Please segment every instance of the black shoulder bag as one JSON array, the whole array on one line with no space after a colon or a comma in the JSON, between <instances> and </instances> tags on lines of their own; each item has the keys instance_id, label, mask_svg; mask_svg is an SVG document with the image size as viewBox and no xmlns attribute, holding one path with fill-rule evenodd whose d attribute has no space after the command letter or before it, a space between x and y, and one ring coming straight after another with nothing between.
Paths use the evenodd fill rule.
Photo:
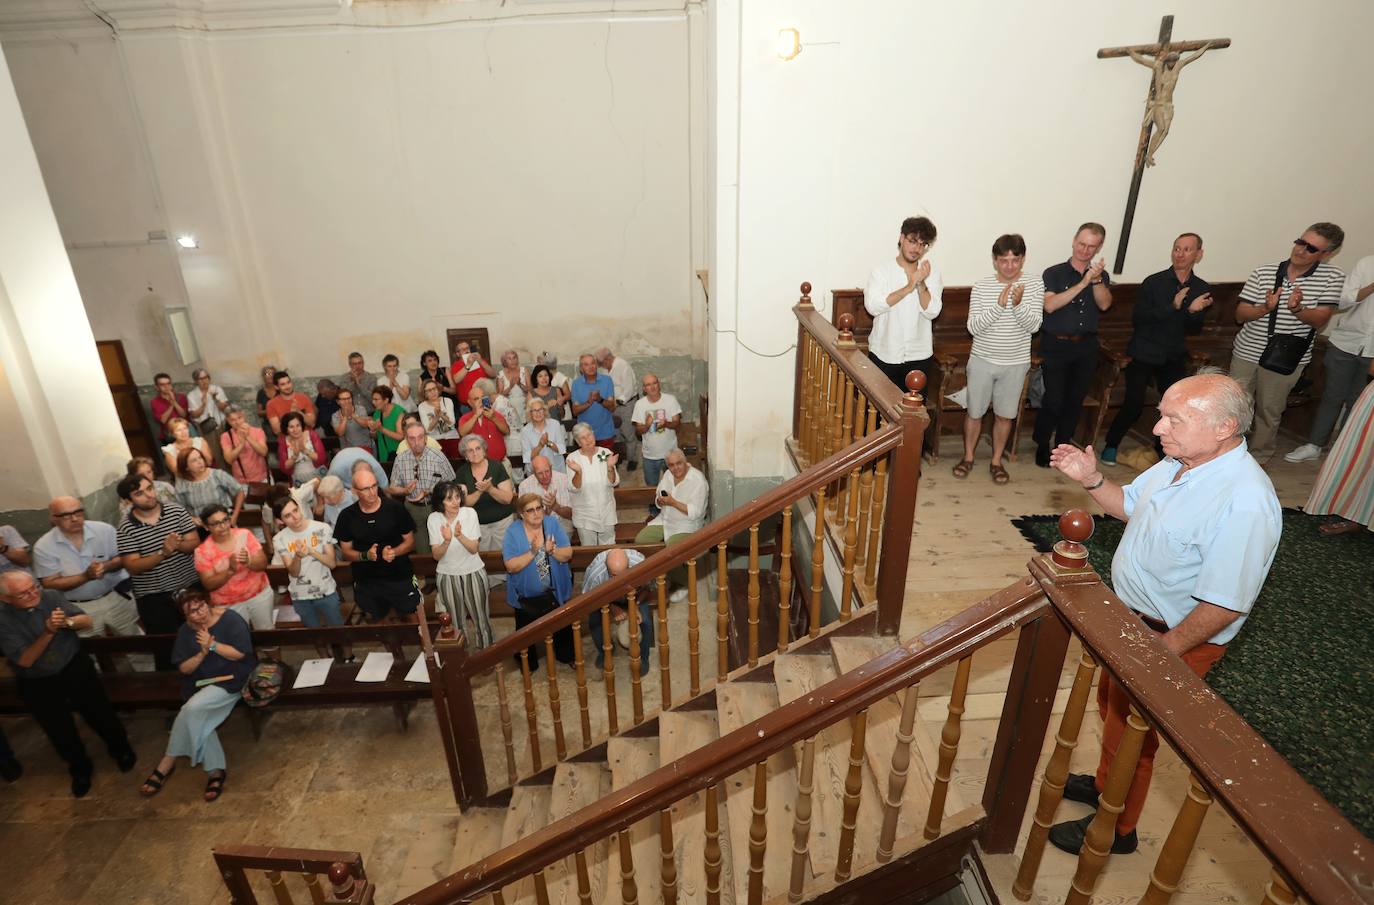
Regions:
<instances>
[{"instance_id":1,"label":"black shoulder bag","mask_svg":"<svg viewBox=\"0 0 1374 905\"><path fill-rule=\"evenodd\" d=\"M1315 337L1316 329L1312 328L1306 336L1276 333L1278 311L1276 307L1268 316L1268 336L1266 345L1260 357L1259 366L1272 372L1282 375L1291 375L1296 369ZM1281 263L1276 272L1274 290L1278 290L1282 284L1286 265Z\"/></svg>"}]
</instances>

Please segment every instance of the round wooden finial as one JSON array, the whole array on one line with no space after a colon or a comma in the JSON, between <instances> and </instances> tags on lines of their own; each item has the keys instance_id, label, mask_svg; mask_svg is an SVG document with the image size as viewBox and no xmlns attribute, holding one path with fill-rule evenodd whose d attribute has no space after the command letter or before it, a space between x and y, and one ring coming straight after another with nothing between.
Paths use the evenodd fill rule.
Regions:
<instances>
[{"instance_id":1,"label":"round wooden finial","mask_svg":"<svg viewBox=\"0 0 1374 905\"><path fill-rule=\"evenodd\" d=\"M1064 570L1083 571L1087 569L1088 552L1084 544L1093 534L1095 525L1092 516L1083 509L1071 509L1062 514L1059 520L1059 530L1064 539L1055 544L1051 556L1053 563Z\"/></svg>"},{"instance_id":2,"label":"round wooden finial","mask_svg":"<svg viewBox=\"0 0 1374 905\"><path fill-rule=\"evenodd\" d=\"M802 282L800 286L801 297L798 303L799 307L809 309L814 307L811 300L810 295L813 285L808 282Z\"/></svg>"},{"instance_id":3,"label":"round wooden finial","mask_svg":"<svg viewBox=\"0 0 1374 905\"><path fill-rule=\"evenodd\" d=\"M448 640L454 637L455 631L451 614L447 612L441 611L438 615L438 621L440 625L439 637Z\"/></svg>"},{"instance_id":4,"label":"round wooden finial","mask_svg":"<svg viewBox=\"0 0 1374 905\"><path fill-rule=\"evenodd\" d=\"M855 319L851 313L846 312L839 315L837 322L839 330L836 344L838 348L850 349L857 348L852 331Z\"/></svg>"},{"instance_id":5,"label":"round wooden finial","mask_svg":"<svg viewBox=\"0 0 1374 905\"><path fill-rule=\"evenodd\" d=\"M334 893L334 897L340 899L347 898L353 894L354 878L348 865L342 862L333 862L328 871L328 877Z\"/></svg>"},{"instance_id":6,"label":"round wooden finial","mask_svg":"<svg viewBox=\"0 0 1374 905\"><path fill-rule=\"evenodd\" d=\"M846 332L852 331L855 319L852 314L847 312L842 314L838 317L838 325L840 330Z\"/></svg>"}]
</instances>

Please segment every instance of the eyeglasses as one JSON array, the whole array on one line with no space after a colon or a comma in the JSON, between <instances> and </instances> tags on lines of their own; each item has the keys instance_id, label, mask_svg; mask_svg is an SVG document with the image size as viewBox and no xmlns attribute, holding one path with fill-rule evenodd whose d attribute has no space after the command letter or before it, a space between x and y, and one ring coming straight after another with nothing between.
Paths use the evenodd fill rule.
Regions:
<instances>
[{"instance_id":1,"label":"eyeglasses","mask_svg":"<svg viewBox=\"0 0 1374 905\"><path fill-rule=\"evenodd\" d=\"M379 486L375 483L371 485L359 485L355 483L353 486L353 490L358 493L376 492Z\"/></svg>"},{"instance_id":2,"label":"eyeglasses","mask_svg":"<svg viewBox=\"0 0 1374 905\"><path fill-rule=\"evenodd\" d=\"M216 528L225 526L230 523L230 519L228 517L206 522L207 526L211 528Z\"/></svg>"},{"instance_id":3,"label":"eyeglasses","mask_svg":"<svg viewBox=\"0 0 1374 905\"><path fill-rule=\"evenodd\" d=\"M1324 253L1327 249L1315 245L1301 238L1299 238L1294 240L1294 245L1301 246L1305 248L1309 253L1316 254Z\"/></svg>"},{"instance_id":4,"label":"eyeglasses","mask_svg":"<svg viewBox=\"0 0 1374 905\"><path fill-rule=\"evenodd\" d=\"M194 602L186 606L187 615L203 611L208 610L207 604L200 602Z\"/></svg>"},{"instance_id":5,"label":"eyeglasses","mask_svg":"<svg viewBox=\"0 0 1374 905\"><path fill-rule=\"evenodd\" d=\"M25 588L13 593L15 597L27 597L37 595L41 592L40 587L35 583L29 585Z\"/></svg>"},{"instance_id":6,"label":"eyeglasses","mask_svg":"<svg viewBox=\"0 0 1374 905\"><path fill-rule=\"evenodd\" d=\"M544 505L533 505L522 510L522 514L532 514L544 511Z\"/></svg>"},{"instance_id":7,"label":"eyeglasses","mask_svg":"<svg viewBox=\"0 0 1374 905\"><path fill-rule=\"evenodd\" d=\"M69 518L81 515L84 515L84 508L79 508L65 512L55 513L54 518Z\"/></svg>"}]
</instances>

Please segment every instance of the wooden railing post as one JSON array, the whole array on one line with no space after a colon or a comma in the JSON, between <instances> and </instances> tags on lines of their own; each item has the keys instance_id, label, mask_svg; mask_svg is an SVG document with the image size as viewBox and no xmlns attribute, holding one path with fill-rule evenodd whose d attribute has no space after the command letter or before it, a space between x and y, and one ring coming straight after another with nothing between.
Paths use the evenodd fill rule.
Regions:
<instances>
[{"instance_id":1,"label":"wooden railing post","mask_svg":"<svg viewBox=\"0 0 1374 905\"><path fill-rule=\"evenodd\" d=\"M434 640L434 648L439 660L439 670L443 681L446 704L445 711L450 724L448 730L455 741L460 783L460 788L455 788L455 798L461 810L465 810L478 800L485 798L489 791L480 741L481 736L473 699L470 677L466 673L467 649L463 634L459 632L451 638L440 637Z\"/></svg>"},{"instance_id":2,"label":"wooden railing post","mask_svg":"<svg viewBox=\"0 0 1374 905\"><path fill-rule=\"evenodd\" d=\"M691 696L696 697L700 692L700 660L699 637L700 633L697 574L697 558L688 559L688 631L690 667L689 690Z\"/></svg>"},{"instance_id":3,"label":"wooden railing post","mask_svg":"<svg viewBox=\"0 0 1374 905\"><path fill-rule=\"evenodd\" d=\"M880 562L877 579L877 629L880 634L890 636L897 634L905 598L905 588L921 465L921 451L924 434L930 424L920 392L925 385L925 374L914 370L908 374L906 381L909 391L903 398L902 443L891 455L886 500L886 521L882 532Z\"/></svg>"},{"instance_id":4,"label":"wooden railing post","mask_svg":"<svg viewBox=\"0 0 1374 905\"><path fill-rule=\"evenodd\" d=\"M818 490L815 502L815 529L813 541L810 597L808 613L808 635L812 638L819 637L822 595L824 586L825 503L826 499L826 488L822 487Z\"/></svg>"},{"instance_id":5,"label":"wooden railing post","mask_svg":"<svg viewBox=\"0 0 1374 905\"><path fill-rule=\"evenodd\" d=\"M717 570L717 628L716 632L717 648L717 682L724 682L729 672L728 634L729 628L728 569L727 542L723 539L717 546L718 555Z\"/></svg>"},{"instance_id":6,"label":"wooden railing post","mask_svg":"<svg viewBox=\"0 0 1374 905\"><path fill-rule=\"evenodd\" d=\"M718 784L708 785L705 791L705 840L703 852L703 865L707 905L720 905L722 880L722 849L720 845Z\"/></svg>"},{"instance_id":7,"label":"wooden railing post","mask_svg":"<svg viewBox=\"0 0 1374 905\"><path fill-rule=\"evenodd\" d=\"M1138 905L1167 905L1176 891L1184 868L1195 846L1203 821L1212 799L1195 774L1190 773L1190 788L1167 838L1160 852L1147 889Z\"/></svg>"},{"instance_id":8,"label":"wooden railing post","mask_svg":"<svg viewBox=\"0 0 1374 905\"><path fill-rule=\"evenodd\" d=\"M759 560L759 526L756 522L749 528L749 545L747 599L747 662L750 667L757 666L759 654L759 619L760 597Z\"/></svg>"},{"instance_id":9,"label":"wooden railing post","mask_svg":"<svg viewBox=\"0 0 1374 905\"><path fill-rule=\"evenodd\" d=\"M527 731L533 771L537 772L542 769L542 762L538 731L539 727L533 690L531 669L529 661L529 648L520 650L520 665L527 721Z\"/></svg>"},{"instance_id":10,"label":"wooden railing post","mask_svg":"<svg viewBox=\"0 0 1374 905\"><path fill-rule=\"evenodd\" d=\"M1132 702L1126 721L1126 726L1099 799L1097 811L1087 829L1065 905L1087 905L1091 903L1098 878L1109 856L1113 845L1117 820L1123 809L1126 796L1133 778L1149 726Z\"/></svg>"},{"instance_id":11,"label":"wooden railing post","mask_svg":"<svg viewBox=\"0 0 1374 905\"><path fill-rule=\"evenodd\" d=\"M422 653L429 678L431 696L436 707L436 720L446 759L452 789L456 801L460 800L462 783L458 752L462 744L454 735L454 728L448 712L447 685L434 651L433 641L430 637L427 623L422 619L418 625L422 648ZM451 615L442 611L439 615L441 636L451 638L454 634Z\"/></svg>"},{"instance_id":12,"label":"wooden railing post","mask_svg":"<svg viewBox=\"0 0 1374 905\"><path fill-rule=\"evenodd\" d=\"M806 373L807 367L806 354L809 337L802 322L798 319L798 333L797 352L795 365L792 436L800 443L804 432L803 428L806 393ZM802 310L815 310L810 298L811 285L808 281L800 285L801 296L796 306Z\"/></svg>"},{"instance_id":13,"label":"wooden railing post","mask_svg":"<svg viewBox=\"0 0 1374 905\"><path fill-rule=\"evenodd\" d=\"M778 577L779 599L779 623L776 649L778 653L786 652L790 639L791 604L793 583L792 568L792 506L788 505L783 510L779 539L780 547Z\"/></svg>"},{"instance_id":14,"label":"wooden railing post","mask_svg":"<svg viewBox=\"0 0 1374 905\"><path fill-rule=\"evenodd\" d=\"M925 839L933 840L939 837L944 814L944 808L962 733L961 723L971 668L972 656L962 658L958 664L947 710L947 717L942 730L936 769L926 824L923 834Z\"/></svg>"}]
</instances>

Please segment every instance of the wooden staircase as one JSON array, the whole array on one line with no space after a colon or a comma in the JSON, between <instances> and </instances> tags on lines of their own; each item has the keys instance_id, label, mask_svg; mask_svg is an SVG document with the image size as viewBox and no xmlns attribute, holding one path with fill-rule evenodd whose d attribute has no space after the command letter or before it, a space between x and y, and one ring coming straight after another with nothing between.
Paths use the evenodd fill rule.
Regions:
<instances>
[{"instance_id":1,"label":"wooden staircase","mask_svg":"<svg viewBox=\"0 0 1374 905\"><path fill-rule=\"evenodd\" d=\"M606 791L615 791L777 710L783 704L811 695L839 675L858 669L895 646L895 642L864 636L829 636L827 650L778 654L769 671L757 671L717 686L714 690L586 752L514 787L507 808L475 808L462 817L472 830L461 835L451 866L455 872L598 800ZM801 789L811 788L809 843L800 862L807 882L834 873L840 857L840 838L845 822L845 791L851 765L851 726L836 724L823 729L813 740L779 752L768 759L765 818L768 844L763 861L764 902L787 896L794 866L793 841ZM725 905L747 902L750 858L750 829L754 817L755 769L745 769L723 779L713 828L708 826L707 792L693 794L671 806L673 872L680 905L707 905L706 850L714 831L722 862L720 900ZM874 863L903 704L895 695L873 704L867 712L852 870L855 875ZM916 716L915 743L897 825L897 854L920 846L932 794L939 727L925 724ZM643 820L630 830L628 843L639 902L662 902L663 862L657 820ZM622 853L618 839L587 847L586 864L593 902L622 901ZM577 860L569 856L543 872L550 904L577 903ZM947 792L945 832L971 822L982 814L980 809L965 810L954 788ZM503 892L506 905L537 905L535 879L527 877ZM807 748L812 748L810 782L801 770L807 761Z\"/></svg>"}]
</instances>

